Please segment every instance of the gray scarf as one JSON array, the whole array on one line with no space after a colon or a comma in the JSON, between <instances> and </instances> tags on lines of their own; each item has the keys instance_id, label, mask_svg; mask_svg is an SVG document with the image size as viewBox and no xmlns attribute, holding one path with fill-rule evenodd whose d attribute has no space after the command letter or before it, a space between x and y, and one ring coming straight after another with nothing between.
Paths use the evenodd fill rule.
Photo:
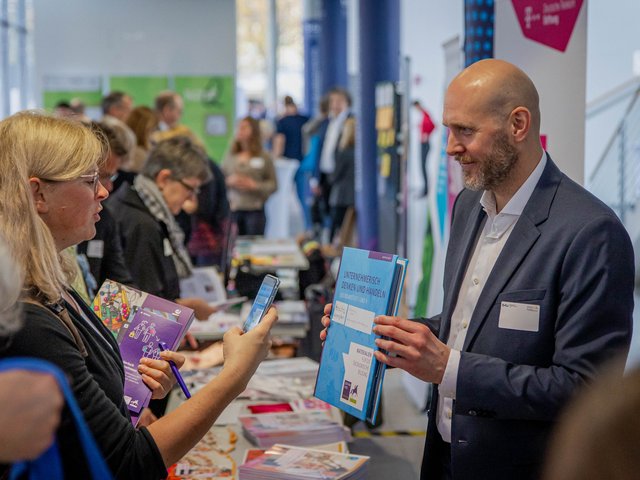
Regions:
<instances>
[{"instance_id":1,"label":"gray scarf","mask_svg":"<svg viewBox=\"0 0 640 480\"><path fill-rule=\"evenodd\" d=\"M159 221L164 223L168 228L169 238L173 252L172 256L179 278L185 278L191 276L193 267L188 253L185 247L184 242L185 235L170 211L163 197L161 192L154 181L139 173L134 180L134 188L154 218Z\"/></svg>"}]
</instances>

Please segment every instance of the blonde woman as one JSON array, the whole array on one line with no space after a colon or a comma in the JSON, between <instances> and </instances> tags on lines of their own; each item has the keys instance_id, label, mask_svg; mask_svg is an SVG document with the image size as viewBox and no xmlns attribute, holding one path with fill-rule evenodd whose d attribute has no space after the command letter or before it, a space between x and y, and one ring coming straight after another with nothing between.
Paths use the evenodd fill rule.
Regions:
<instances>
[{"instance_id":1,"label":"blonde woman","mask_svg":"<svg viewBox=\"0 0 640 480\"><path fill-rule=\"evenodd\" d=\"M233 220L237 225L239 235L264 235L266 220L264 208L265 203L271 194L276 191L277 185L275 169L271 158L262 148L259 122L251 117L244 117L238 124L236 135L229 153L223 162L222 169L226 177L227 191Z\"/></svg>"},{"instance_id":2,"label":"blonde woman","mask_svg":"<svg viewBox=\"0 0 640 480\"><path fill-rule=\"evenodd\" d=\"M6 233L8 248L25 274L23 296L24 326L9 338L1 338L0 356L29 356L42 358L59 366L67 375L86 420L115 478L157 479L165 477L167 467L181 458L204 435L221 412L243 389L270 347L269 330L278 317L272 309L259 326L245 335L235 328L225 335L225 365L220 374L188 401L166 416L146 427L133 429L123 397L124 370L117 344L93 312L69 286L69 274L73 271L61 253L65 248L91 238L108 192L100 183L98 169L105 156L101 143L91 131L78 123L31 113L20 113L0 122L0 230ZM161 359L141 362L139 372L156 399L165 396L175 382L167 360L182 366L184 356L168 351ZM79 444L71 430L69 418L65 412L57 435L66 478L90 478L86 465L78 458Z\"/></svg>"}]
</instances>

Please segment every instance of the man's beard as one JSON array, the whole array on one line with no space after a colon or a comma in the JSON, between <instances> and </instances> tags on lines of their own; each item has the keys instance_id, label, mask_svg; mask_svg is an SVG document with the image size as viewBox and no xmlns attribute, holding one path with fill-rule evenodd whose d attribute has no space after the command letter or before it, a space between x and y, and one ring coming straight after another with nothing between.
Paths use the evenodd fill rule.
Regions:
<instances>
[{"instance_id":1,"label":"man's beard","mask_svg":"<svg viewBox=\"0 0 640 480\"><path fill-rule=\"evenodd\" d=\"M510 144L506 134L502 134L494 141L491 153L481 158L474 158L468 155L462 155L456 156L456 160L462 164L467 163L472 161L477 163L478 168L477 173L466 173L463 168L463 178L465 187L471 190L477 191L484 190L493 190L504 182L512 171L519 157L518 153L514 146Z\"/></svg>"}]
</instances>

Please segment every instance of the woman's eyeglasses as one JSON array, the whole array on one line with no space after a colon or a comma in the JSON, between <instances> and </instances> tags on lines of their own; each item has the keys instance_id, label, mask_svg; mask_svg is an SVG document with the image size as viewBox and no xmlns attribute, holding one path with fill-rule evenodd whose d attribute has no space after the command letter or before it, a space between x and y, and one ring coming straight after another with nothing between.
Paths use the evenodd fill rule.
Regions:
<instances>
[{"instance_id":1,"label":"woman's eyeglasses","mask_svg":"<svg viewBox=\"0 0 640 480\"><path fill-rule=\"evenodd\" d=\"M97 196L99 191L100 179L100 173L96 170L94 173L81 175L76 178L83 180L88 184L90 184L95 196ZM61 183L70 181L74 180L51 180L53 179L39 178L45 182L54 183Z\"/></svg>"},{"instance_id":2,"label":"woman's eyeglasses","mask_svg":"<svg viewBox=\"0 0 640 480\"><path fill-rule=\"evenodd\" d=\"M80 175L79 178L87 181L87 183L91 183L94 191L94 194L97 196L99 188L100 181L100 176L99 171L95 171L94 173L90 174L88 174Z\"/></svg>"}]
</instances>

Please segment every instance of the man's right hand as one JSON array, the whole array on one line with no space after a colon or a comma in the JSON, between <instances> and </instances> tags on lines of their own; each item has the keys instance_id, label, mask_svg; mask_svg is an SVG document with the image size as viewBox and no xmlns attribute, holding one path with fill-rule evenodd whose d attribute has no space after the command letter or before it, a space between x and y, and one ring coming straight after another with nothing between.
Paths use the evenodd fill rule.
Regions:
<instances>
[{"instance_id":1,"label":"man's right hand","mask_svg":"<svg viewBox=\"0 0 640 480\"><path fill-rule=\"evenodd\" d=\"M326 339L328 330L330 323L330 318L332 307L332 303L330 303L325 305L324 310L324 315L321 319L322 324L325 328L320 332L320 339L323 341L323 346Z\"/></svg>"},{"instance_id":2,"label":"man's right hand","mask_svg":"<svg viewBox=\"0 0 640 480\"><path fill-rule=\"evenodd\" d=\"M21 460L30 460L36 458L52 444L56 430L60 422L60 417L64 401L55 379L51 375L20 370L13 370L0 374L0 462L9 463Z\"/></svg>"}]
</instances>

